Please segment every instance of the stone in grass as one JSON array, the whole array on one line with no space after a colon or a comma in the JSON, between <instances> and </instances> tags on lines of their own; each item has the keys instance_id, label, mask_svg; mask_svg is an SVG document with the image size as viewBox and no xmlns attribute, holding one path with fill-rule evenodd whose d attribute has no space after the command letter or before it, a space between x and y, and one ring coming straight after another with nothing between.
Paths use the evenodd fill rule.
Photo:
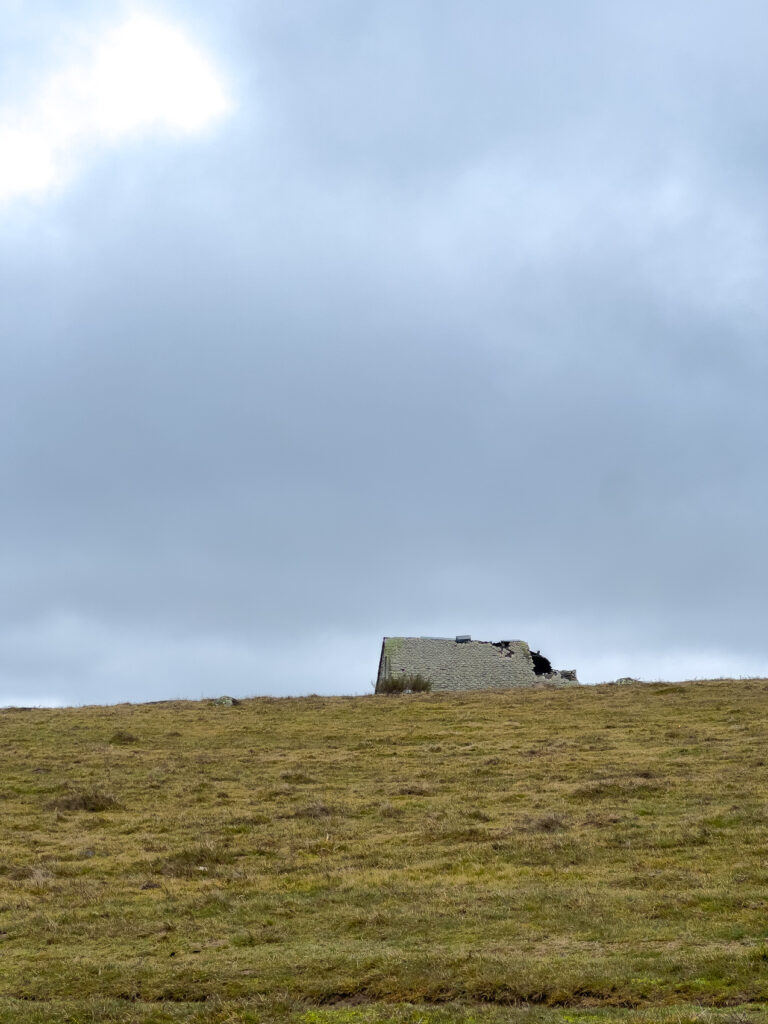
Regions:
<instances>
[{"instance_id":1,"label":"stone in grass","mask_svg":"<svg viewBox=\"0 0 768 1024\"><path fill-rule=\"evenodd\" d=\"M219 697L212 699L211 703L215 706L229 707L238 705L242 702L230 696L223 695Z\"/></svg>"}]
</instances>

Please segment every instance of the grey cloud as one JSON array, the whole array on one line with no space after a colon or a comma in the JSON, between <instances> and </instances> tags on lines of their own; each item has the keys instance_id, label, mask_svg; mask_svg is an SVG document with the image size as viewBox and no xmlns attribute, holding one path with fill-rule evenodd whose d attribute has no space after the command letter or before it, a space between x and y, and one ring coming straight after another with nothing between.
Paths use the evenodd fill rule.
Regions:
<instances>
[{"instance_id":1,"label":"grey cloud","mask_svg":"<svg viewBox=\"0 0 768 1024\"><path fill-rule=\"evenodd\" d=\"M215 690L246 692L362 691L374 673L379 635L400 632L524 636L588 678L670 672L765 671L763 503L766 499L764 402L768 202L760 185L767 134L759 108L767 75L757 41L766 18L759 4L730 7L558 5L522 14L505 4L305 4L223 5L221 18L180 0L167 9L209 37L240 91L236 116L207 141L146 140L112 153L95 154L84 174L50 203L3 213L0 246L1 345L0 694L52 700L142 699Z\"/></svg>"}]
</instances>

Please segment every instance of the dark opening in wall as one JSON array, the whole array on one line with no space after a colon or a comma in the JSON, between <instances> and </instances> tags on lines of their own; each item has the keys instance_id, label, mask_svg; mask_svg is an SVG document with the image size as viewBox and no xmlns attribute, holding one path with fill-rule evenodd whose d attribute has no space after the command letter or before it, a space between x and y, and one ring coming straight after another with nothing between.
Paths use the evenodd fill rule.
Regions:
<instances>
[{"instance_id":1,"label":"dark opening in wall","mask_svg":"<svg viewBox=\"0 0 768 1024\"><path fill-rule=\"evenodd\" d=\"M532 651L531 655L533 662L534 673L537 675L544 675L552 672L552 667L550 661L538 651Z\"/></svg>"},{"instance_id":2,"label":"dark opening in wall","mask_svg":"<svg viewBox=\"0 0 768 1024\"><path fill-rule=\"evenodd\" d=\"M513 652L511 646L511 641L501 641L499 642L492 643L492 646L496 648L500 651L503 656L508 657L512 657Z\"/></svg>"}]
</instances>

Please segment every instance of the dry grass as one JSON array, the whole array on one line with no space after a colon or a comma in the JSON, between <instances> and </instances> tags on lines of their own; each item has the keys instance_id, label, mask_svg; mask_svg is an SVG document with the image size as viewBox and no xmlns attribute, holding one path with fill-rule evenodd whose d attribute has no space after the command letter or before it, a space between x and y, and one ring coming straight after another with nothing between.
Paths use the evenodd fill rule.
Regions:
<instances>
[{"instance_id":1,"label":"dry grass","mask_svg":"<svg viewBox=\"0 0 768 1024\"><path fill-rule=\"evenodd\" d=\"M85 811L93 813L119 809L120 805L114 796L97 788L89 788L83 791L66 792L45 804L47 810L70 811Z\"/></svg>"},{"instance_id":2,"label":"dry grass","mask_svg":"<svg viewBox=\"0 0 768 1024\"><path fill-rule=\"evenodd\" d=\"M757 680L456 695L245 701L233 707L187 702L66 710L0 711L0 1024L42 1022L290 1021L311 1024L604 1021L745 1024L768 1021L760 1005L768 996L768 682Z\"/></svg>"}]
</instances>

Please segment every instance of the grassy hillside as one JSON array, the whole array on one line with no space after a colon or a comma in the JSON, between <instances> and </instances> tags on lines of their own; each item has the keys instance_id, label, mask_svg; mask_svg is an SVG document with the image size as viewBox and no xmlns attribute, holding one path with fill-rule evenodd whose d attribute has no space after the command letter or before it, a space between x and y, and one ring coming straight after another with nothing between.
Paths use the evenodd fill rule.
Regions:
<instances>
[{"instance_id":1,"label":"grassy hillside","mask_svg":"<svg viewBox=\"0 0 768 1024\"><path fill-rule=\"evenodd\" d=\"M0 1022L291 1021L307 1024L485 1021L768 1021L760 1007L734 1010L735 1005L768 1000L768 680L457 695L246 701L232 708L189 702L65 710L0 710Z\"/></svg>"}]
</instances>

